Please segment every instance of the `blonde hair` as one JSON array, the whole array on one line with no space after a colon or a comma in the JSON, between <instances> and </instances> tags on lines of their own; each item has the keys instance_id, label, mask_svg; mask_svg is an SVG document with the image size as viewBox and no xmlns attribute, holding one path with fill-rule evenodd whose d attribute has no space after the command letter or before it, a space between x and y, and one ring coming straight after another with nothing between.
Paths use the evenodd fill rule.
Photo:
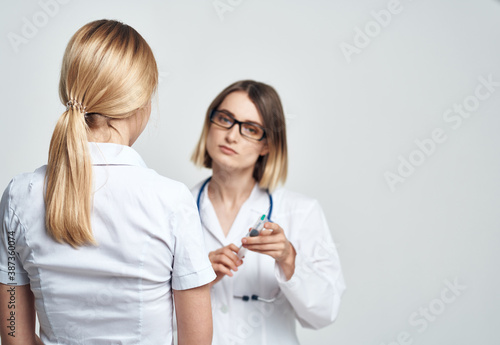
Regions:
<instances>
[{"instance_id":1,"label":"blonde hair","mask_svg":"<svg viewBox=\"0 0 500 345\"><path fill-rule=\"evenodd\" d=\"M46 174L45 205L45 222L48 233L58 242L65 242L75 247L87 244L95 244L91 226L92 198L92 165L88 150L88 131L96 126L96 117L105 117L110 128L109 120L126 118L135 114L136 110L147 104L156 90L158 82L158 70L152 50L142 36L130 26L111 20L99 20L87 24L78 30L69 41L63 59L59 87L60 98L63 104L68 106L57 122L51 140Z\"/></svg>"},{"instance_id":2,"label":"blonde hair","mask_svg":"<svg viewBox=\"0 0 500 345\"><path fill-rule=\"evenodd\" d=\"M200 138L196 147L190 159L196 166L210 168L212 167L212 159L209 155L206 146L207 137L211 123L210 118L211 113L216 110L229 94L236 91L244 91L256 107L259 113L262 117L265 130L265 139L267 142L269 153L259 157L254 167L253 176L261 188L273 190L281 183L286 182L288 164L286 130L286 126L284 113L280 98L275 89L269 85L259 82L251 80L242 80L234 83L225 88L212 102L207 110L204 124Z\"/></svg>"}]
</instances>

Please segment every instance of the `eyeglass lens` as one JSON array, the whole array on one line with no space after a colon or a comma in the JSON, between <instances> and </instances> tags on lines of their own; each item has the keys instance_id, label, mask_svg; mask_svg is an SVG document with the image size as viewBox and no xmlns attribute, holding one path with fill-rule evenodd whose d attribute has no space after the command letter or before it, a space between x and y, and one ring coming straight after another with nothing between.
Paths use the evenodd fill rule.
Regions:
<instances>
[{"instance_id":1,"label":"eyeglass lens","mask_svg":"<svg viewBox=\"0 0 500 345\"><path fill-rule=\"evenodd\" d=\"M247 122L240 122L235 119L230 115L220 111L215 111L212 117L212 122L220 126L228 129L232 127L237 122L240 126L240 134L251 139L257 140L261 140L264 136L264 132L263 128L251 123Z\"/></svg>"}]
</instances>

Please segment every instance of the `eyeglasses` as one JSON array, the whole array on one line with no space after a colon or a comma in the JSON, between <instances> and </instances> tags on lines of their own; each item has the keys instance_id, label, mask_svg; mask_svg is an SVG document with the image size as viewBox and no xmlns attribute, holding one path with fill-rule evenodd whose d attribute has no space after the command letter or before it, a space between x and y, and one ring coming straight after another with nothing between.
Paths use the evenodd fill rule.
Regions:
<instances>
[{"instance_id":1,"label":"eyeglasses","mask_svg":"<svg viewBox=\"0 0 500 345\"><path fill-rule=\"evenodd\" d=\"M248 122L242 122L237 120L229 113L223 110L219 111L214 109L210 116L210 122L211 122L220 127L227 129L231 129L235 124L239 124L239 131L242 136L253 140L260 141L265 137L265 129L259 125L254 123Z\"/></svg>"}]
</instances>

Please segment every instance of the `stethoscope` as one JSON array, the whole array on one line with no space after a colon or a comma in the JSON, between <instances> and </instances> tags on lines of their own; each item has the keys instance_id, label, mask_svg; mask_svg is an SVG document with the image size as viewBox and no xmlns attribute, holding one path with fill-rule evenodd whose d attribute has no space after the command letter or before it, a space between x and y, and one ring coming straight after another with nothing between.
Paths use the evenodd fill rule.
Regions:
<instances>
[{"instance_id":1,"label":"stethoscope","mask_svg":"<svg viewBox=\"0 0 500 345\"><path fill-rule=\"evenodd\" d=\"M205 188L210 181L212 177L209 177L202 185L198 194L197 199L197 207L200 214L200 212L200 202L202 193ZM268 212L267 218L269 222L272 222L271 217L273 209L273 199L271 194L267 188L266 191L267 195L268 193L269 201L269 205L270 203L269 210L269 214ZM201 215L200 215L200 219L201 219Z\"/></svg>"},{"instance_id":2,"label":"stethoscope","mask_svg":"<svg viewBox=\"0 0 500 345\"><path fill-rule=\"evenodd\" d=\"M254 294L255 295L248 296L250 295L244 295L240 296L234 295L234 298L238 298L241 299L246 302L251 301L259 301L263 302L270 303L274 302L276 299L276 297L269 299L265 299ZM202 185L198 194L197 199L197 205L198 211L200 214L200 219L201 221L200 204L201 196L203 191L207 185L210 181L212 177L209 177ZM271 217L273 209L273 199L271 194L267 188L266 190L267 195L268 193L270 207L269 205L269 212L267 218L269 222L272 222Z\"/></svg>"}]
</instances>

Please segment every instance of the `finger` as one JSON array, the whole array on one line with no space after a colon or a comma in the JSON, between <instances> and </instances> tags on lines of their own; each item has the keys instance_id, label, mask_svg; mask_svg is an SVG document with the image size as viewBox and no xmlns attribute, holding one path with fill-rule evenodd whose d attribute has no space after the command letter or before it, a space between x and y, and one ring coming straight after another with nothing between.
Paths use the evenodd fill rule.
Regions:
<instances>
[{"instance_id":1,"label":"finger","mask_svg":"<svg viewBox=\"0 0 500 345\"><path fill-rule=\"evenodd\" d=\"M285 248L285 246L280 244L255 244L253 245L246 245L245 248L252 251L278 251L283 252Z\"/></svg>"},{"instance_id":2,"label":"finger","mask_svg":"<svg viewBox=\"0 0 500 345\"><path fill-rule=\"evenodd\" d=\"M222 274L223 275L233 276L233 274L230 269L229 269L225 266L221 264L213 264L212 267L213 269L216 273L218 275Z\"/></svg>"},{"instance_id":3,"label":"finger","mask_svg":"<svg viewBox=\"0 0 500 345\"><path fill-rule=\"evenodd\" d=\"M280 224L270 222L266 222L264 225L264 228L267 229L273 230L273 232L278 233L284 232L283 231L283 229L278 225Z\"/></svg>"},{"instance_id":4,"label":"finger","mask_svg":"<svg viewBox=\"0 0 500 345\"><path fill-rule=\"evenodd\" d=\"M226 256L227 257L231 260L232 260L235 265L240 265L240 259L236 254L239 250L240 249L233 244L235 248L234 252L233 250L229 248L230 245L223 248L221 254Z\"/></svg>"},{"instance_id":5,"label":"finger","mask_svg":"<svg viewBox=\"0 0 500 345\"><path fill-rule=\"evenodd\" d=\"M248 244L253 244L276 243L285 242L286 240L287 239L283 236L279 235L270 235L266 236L259 236L250 238L246 238L242 239L242 243L244 246Z\"/></svg>"},{"instance_id":6,"label":"finger","mask_svg":"<svg viewBox=\"0 0 500 345\"><path fill-rule=\"evenodd\" d=\"M265 228L260 231L260 236L268 236L274 233L273 229L269 229Z\"/></svg>"},{"instance_id":7,"label":"finger","mask_svg":"<svg viewBox=\"0 0 500 345\"><path fill-rule=\"evenodd\" d=\"M275 259L281 255L281 253L277 251L271 250L254 250L252 251L256 253L268 255Z\"/></svg>"},{"instance_id":8,"label":"finger","mask_svg":"<svg viewBox=\"0 0 500 345\"><path fill-rule=\"evenodd\" d=\"M228 248L232 251L236 253L238 252L239 248L239 247L232 243L226 247Z\"/></svg>"},{"instance_id":9,"label":"finger","mask_svg":"<svg viewBox=\"0 0 500 345\"><path fill-rule=\"evenodd\" d=\"M222 264L231 269L235 271L237 271L238 270L237 266L239 266L237 262L235 262L230 258L223 254L220 255L214 258L215 263ZM238 261L242 261L239 259L238 257Z\"/></svg>"}]
</instances>

